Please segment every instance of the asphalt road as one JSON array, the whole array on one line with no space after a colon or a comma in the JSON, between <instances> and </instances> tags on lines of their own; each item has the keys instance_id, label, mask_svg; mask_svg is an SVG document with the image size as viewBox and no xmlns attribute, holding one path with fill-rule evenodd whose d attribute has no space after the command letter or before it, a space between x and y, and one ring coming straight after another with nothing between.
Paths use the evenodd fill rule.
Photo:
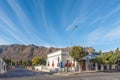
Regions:
<instances>
[{"instance_id":1,"label":"asphalt road","mask_svg":"<svg viewBox=\"0 0 120 80\"><path fill-rule=\"evenodd\" d=\"M29 70L26 69L21 67L17 67L17 68L10 70L6 73L0 75L0 80L3 78L4 79L10 78L8 79L12 78L16 78L29 77L37 76L48 75L52 75L50 73L44 72L37 72Z\"/></svg>"},{"instance_id":2,"label":"asphalt road","mask_svg":"<svg viewBox=\"0 0 120 80\"><path fill-rule=\"evenodd\" d=\"M6 73L2 75L0 75L0 80L120 80L120 72L108 73L89 73L74 75L61 75L63 76L57 75L53 75L48 73L42 72L36 72L27 70L23 68L16 68L12 70L11 70Z\"/></svg>"}]
</instances>

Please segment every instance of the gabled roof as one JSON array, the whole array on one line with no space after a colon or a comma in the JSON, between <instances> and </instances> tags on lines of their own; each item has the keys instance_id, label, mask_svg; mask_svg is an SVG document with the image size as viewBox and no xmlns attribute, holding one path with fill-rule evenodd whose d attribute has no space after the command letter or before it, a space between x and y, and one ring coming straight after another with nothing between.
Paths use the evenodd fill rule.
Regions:
<instances>
[{"instance_id":1,"label":"gabled roof","mask_svg":"<svg viewBox=\"0 0 120 80\"><path fill-rule=\"evenodd\" d=\"M98 52L89 52L89 54L85 57L83 58L86 59L91 59L95 58L100 55Z\"/></svg>"}]
</instances>

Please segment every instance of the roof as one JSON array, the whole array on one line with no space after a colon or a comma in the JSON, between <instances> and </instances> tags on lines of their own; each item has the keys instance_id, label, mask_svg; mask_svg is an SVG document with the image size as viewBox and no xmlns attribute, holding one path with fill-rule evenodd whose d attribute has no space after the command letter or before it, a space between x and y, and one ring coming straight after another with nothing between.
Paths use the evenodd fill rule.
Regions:
<instances>
[{"instance_id":1,"label":"roof","mask_svg":"<svg viewBox=\"0 0 120 80\"><path fill-rule=\"evenodd\" d=\"M65 54L69 54L69 52L65 50L60 50L47 54L47 57L55 56Z\"/></svg>"},{"instance_id":2,"label":"roof","mask_svg":"<svg viewBox=\"0 0 120 80\"><path fill-rule=\"evenodd\" d=\"M91 59L95 58L100 55L98 52L89 52L89 54L85 57L83 58L86 59Z\"/></svg>"}]
</instances>

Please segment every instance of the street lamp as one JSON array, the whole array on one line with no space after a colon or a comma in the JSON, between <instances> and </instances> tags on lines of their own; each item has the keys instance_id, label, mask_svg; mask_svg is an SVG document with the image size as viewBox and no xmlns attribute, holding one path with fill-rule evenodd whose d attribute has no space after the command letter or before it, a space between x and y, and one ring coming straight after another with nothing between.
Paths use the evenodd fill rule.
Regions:
<instances>
[{"instance_id":1,"label":"street lamp","mask_svg":"<svg viewBox=\"0 0 120 80\"><path fill-rule=\"evenodd\" d=\"M71 52L73 47L72 46L72 34L74 30L79 26L77 25L73 27L70 34L71 45L70 52ZM70 56L70 61L72 64L74 64L74 66L73 66L71 67L71 71L72 71L72 67L74 68L75 64L73 63L75 62L72 63L72 58ZM73 68L73 72L74 70Z\"/></svg>"},{"instance_id":2,"label":"street lamp","mask_svg":"<svg viewBox=\"0 0 120 80\"><path fill-rule=\"evenodd\" d=\"M74 30L79 26L77 25L73 27L70 34L71 42L71 47L70 52L72 49L72 34Z\"/></svg>"}]
</instances>

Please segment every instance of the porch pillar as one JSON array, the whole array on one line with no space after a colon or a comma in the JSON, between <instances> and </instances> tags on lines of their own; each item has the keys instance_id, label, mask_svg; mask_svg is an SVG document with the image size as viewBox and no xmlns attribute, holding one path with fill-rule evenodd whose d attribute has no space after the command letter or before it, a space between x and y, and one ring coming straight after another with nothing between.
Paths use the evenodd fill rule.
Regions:
<instances>
[{"instance_id":1,"label":"porch pillar","mask_svg":"<svg viewBox=\"0 0 120 80\"><path fill-rule=\"evenodd\" d=\"M107 70L109 70L109 66L110 67L108 63L107 65Z\"/></svg>"},{"instance_id":2,"label":"porch pillar","mask_svg":"<svg viewBox=\"0 0 120 80\"><path fill-rule=\"evenodd\" d=\"M75 71L75 61L73 60L71 65L72 69L72 73L76 72Z\"/></svg>"},{"instance_id":3,"label":"porch pillar","mask_svg":"<svg viewBox=\"0 0 120 80\"><path fill-rule=\"evenodd\" d=\"M89 57L86 57L86 62L85 60L86 64L86 71L90 70L89 69Z\"/></svg>"},{"instance_id":4,"label":"porch pillar","mask_svg":"<svg viewBox=\"0 0 120 80\"><path fill-rule=\"evenodd\" d=\"M88 68L89 64L90 63L86 62L86 71L90 70Z\"/></svg>"},{"instance_id":5,"label":"porch pillar","mask_svg":"<svg viewBox=\"0 0 120 80\"><path fill-rule=\"evenodd\" d=\"M103 64L101 64L101 65L101 69L103 72L104 68Z\"/></svg>"},{"instance_id":6,"label":"porch pillar","mask_svg":"<svg viewBox=\"0 0 120 80\"><path fill-rule=\"evenodd\" d=\"M95 70L98 71L98 63L95 63Z\"/></svg>"}]
</instances>

